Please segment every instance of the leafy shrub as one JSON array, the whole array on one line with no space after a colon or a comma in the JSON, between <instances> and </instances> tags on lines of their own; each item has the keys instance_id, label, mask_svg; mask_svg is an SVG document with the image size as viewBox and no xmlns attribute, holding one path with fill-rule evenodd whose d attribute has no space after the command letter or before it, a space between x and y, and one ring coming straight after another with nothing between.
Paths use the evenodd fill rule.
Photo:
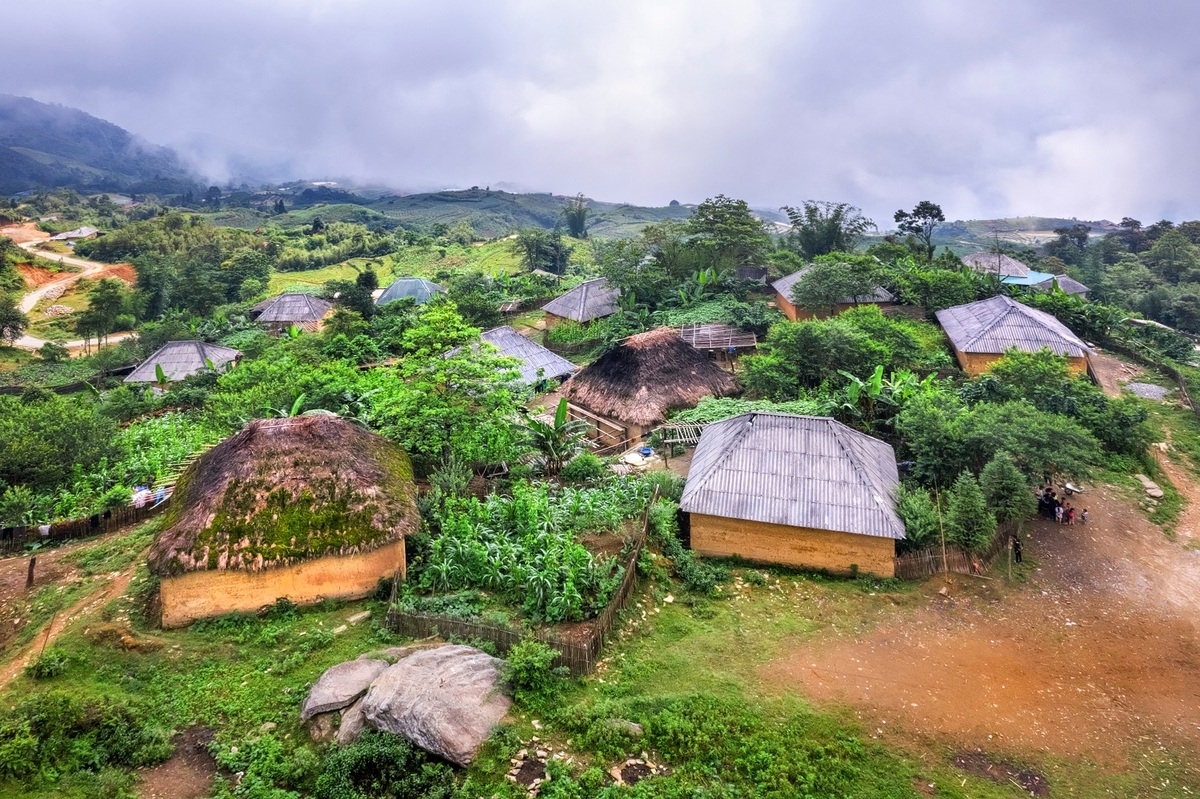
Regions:
<instances>
[{"instance_id":1,"label":"leafy shrub","mask_svg":"<svg viewBox=\"0 0 1200 799\"><path fill-rule=\"evenodd\" d=\"M561 674L551 665L558 655L557 651L545 644L534 639L527 639L511 648L508 654L504 670L505 678L518 700L527 701L545 698L554 692L561 684Z\"/></svg>"},{"instance_id":2,"label":"leafy shrub","mask_svg":"<svg viewBox=\"0 0 1200 799\"><path fill-rule=\"evenodd\" d=\"M597 483L609 474L609 470L602 460L592 452L582 452L562 467L560 477L564 482L573 483Z\"/></svg>"},{"instance_id":3,"label":"leafy shrub","mask_svg":"<svg viewBox=\"0 0 1200 799\"><path fill-rule=\"evenodd\" d=\"M140 767L165 760L171 752L167 731L147 722L142 709L107 698L86 698L72 692L55 690L31 696L0 717L0 775L17 778L101 768L107 766Z\"/></svg>"},{"instance_id":4,"label":"leafy shrub","mask_svg":"<svg viewBox=\"0 0 1200 799\"><path fill-rule=\"evenodd\" d=\"M298 794L291 791L309 782L317 770L319 761L317 755L308 747L295 747L289 742L268 733L244 739L235 746L214 747L215 759L225 772L241 774L235 789L220 781L214 794L220 799L232 799L236 797L250 797L254 799L294 799Z\"/></svg>"},{"instance_id":5,"label":"leafy shrub","mask_svg":"<svg viewBox=\"0 0 1200 799\"><path fill-rule=\"evenodd\" d=\"M697 560L693 552L684 548L679 538L677 517L679 506L675 501L664 500L655 503L651 508L650 513L651 542L658 546L671 561L674 574L681 580L687 589L703 594L712 594L718 584L728 576L723 568Z\"/></svg>"},{"instance_id":6,"label":"leafy shrub","mask_svg":"<svg viewBox=\"0 0 1200 799\"><path fill-rule=\"evenodd\" d=\"M46 679L58 676L65 670L69 662L69 658L60 649L52 648L43 652L37 659L30 662L24 667L24 672L27 676L37 679Z\"/></svg>"},{"instance_id":7,"label":"leafy shrub","mask_svg":"<svg viewBox=\"0 0 1200 799\"><path fill-rule=\"evenodd\" d=\"M455 777L449 766L430 757L399 736L368 730L359 740L344 748L336 750L326 758L316 782L314 796L318 799L373 799L378 796L393 799L450 799L455 793Z\"/></svg>"}]
</instances>

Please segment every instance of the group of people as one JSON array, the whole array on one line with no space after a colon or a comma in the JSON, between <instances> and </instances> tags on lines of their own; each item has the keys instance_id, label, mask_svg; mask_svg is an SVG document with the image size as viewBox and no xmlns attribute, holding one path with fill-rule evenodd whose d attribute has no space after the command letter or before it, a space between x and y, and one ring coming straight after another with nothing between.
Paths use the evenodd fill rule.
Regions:
<instances>
[{"instance_id":1,"label":"group of people","mask_svg":"<svg viewBox=\"0 0 1200 799\"><path fill-rule=\"evenodd\" d=\"M1066 498L1066 492L1061 496L1055 492L1052 486L1048 485L1044 488L1039 489L1037 493L1039 514L1045 518L1053 520L1060 524L1074 524L1077 518L1085 525L1088 520L1088 511L1085 507L1080 513Z\"/></svg>"}]
</instances>

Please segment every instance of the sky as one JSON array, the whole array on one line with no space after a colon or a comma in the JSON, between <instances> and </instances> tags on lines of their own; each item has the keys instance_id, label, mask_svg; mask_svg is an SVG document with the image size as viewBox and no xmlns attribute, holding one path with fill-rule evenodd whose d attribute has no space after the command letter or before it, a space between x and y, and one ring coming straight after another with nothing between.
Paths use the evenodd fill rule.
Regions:
<instances>
[{"instance_id":1,"label":"sky","mask_svg":"<svg viewBox=\"0 0 1200 799\"><path fill-rule=\"evenodd\" d=\"M216 0L188 4L157 0L23 0L4 10L7 38L20 37L0 73L0 92L77 107L177 151L215 182L249 174L272 178L347 179L412 191L489 185L651 205L698 201L722 193L769 209L810 199L849 202L886 227L894 211L927 199L940 203L949 219L1034 215L1119 219L1200 219L1200 4L1192 0L1149 0L1141 5L1102 0L614 0L581 4L540 0Z\"/></svg>"}]
</instances>

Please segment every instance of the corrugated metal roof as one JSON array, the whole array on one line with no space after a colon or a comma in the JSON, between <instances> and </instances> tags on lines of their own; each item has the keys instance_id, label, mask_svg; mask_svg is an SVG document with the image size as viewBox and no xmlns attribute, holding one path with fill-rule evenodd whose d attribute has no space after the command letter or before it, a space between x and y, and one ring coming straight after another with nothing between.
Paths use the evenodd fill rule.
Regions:
<instances>
[{"instance_id":1,"label":"corrugated metal roof","mask_svg":"<svg viewBox=\"0 0 1200 799\"><path fill-rule=\"evenodd\" d=\"M578 322L586 322L611 315L617 311L619 307L617 301L621 290L616 287L610 287L606 278L601 277L586 281L546 304L543 309L548 313Z\"/></svg>"},{"instance_id":2,"label":"corrugated metal roof","mask_svg":"<svg viewBox=\"0 0 1200 799\"><path fill-rule=\"evenodd\" d=\"M1003 277L1024 277L1030 270L1025 264L1007 255L996 253L978 252L980 253L972 253L962 257L962 262L977 272L992 274L997 274Z\"/></svg>"},{"instance_id":3,"label":"corrugated metal roof","mask_svg":"<svg viewBox=\"0 0 1200 799\"><path fill-rule=\"evenodd\" d=\"M1083 357L1091 352L1087 345L1053 316L1022 304L1006 296L997 296L988 299L945 309L936 313L937 319L956 348L963 353L999 354L1013 348L1027 352L1036 352L1045 348L1056 354L1071 357Z\"/></svg>"},{"instance_id":4,"label":"corrugated metal roof","mask_svg":"<svg viewBox=\"0 0 1200 799\"><path fill-rule=\"evenodd\" d=\"M1067 275L1063 274L1061 275L1056 275L1038 284L1038 288L1048 290L1052 289L1054 282L1057 281L1059 288L1064 292L1068 294L1085 296L1090 292L1090 288Z\"/></svg>"},{"instance_id":5,"label":"corrugated metal roof","mask_svg":"<svg viewBox=\"0 0 1200 799\"><path fill-rule=\"evenodd\" d=\"M319 322L332 309L332 303L310 294L302 293L285 293L254 306L251 313L257 313L255 320L262 323L283 324L295 324Z\"/></svg>"},{"instance_id":6,"label":"corrugated metal roof","mask_svg":"<svg viewBox=\"0 0 1200 799\"><path fill-rule=\"evenodd\" d=\"M1016 285L1028 287L1035 286L1054 277L1052 274L1029 269L1024 276L1006 276L1002 277L1001 282L1007 285Z\"/></svg>"},{"instance_id":7,"label":"corrugated metal roof","mask_svg":"<svg viewBox=\"0 0 1200 799\"><path fill-rule=\"evenodd\" d=\"M483 332L480 339L495 346L501 355L515 358L522 362L519 367L522 381L530 386L542 379L556 379L574 372L579 367L521 334L510 326L502 326Z\"/></svg>"},{"instance_id":8,"label":"corrugated metal roof","mask_svg":"<svg viewBox=\"0 0 1200 799\"><path fill-rule=\"evenodd\" d=\"M792 300L792 292L796 284L800 282L812 267L807 266L774 282L772 288L791 303ZM858 297L845 297L839 301L843 304L863 304L892 302L896 298L889 291L881 286L876 286L873 292L869 295L862 295Z\"/></svg>"},{"instance_id":9,"label":"corrugated metal roof","mask_svg":"<svg viewBox=\"0 0 1200 799\"><path fill-rule=\"evenodd\" d=\"M737 519L898 539L905 538L904 526L895 508L894 492L900 481L892 447L827 417L751 412L705 426L693 458L681 505L684 511Z\"/></svg>"},{"instance_id":10,"label":"corrugated metal roof","mask_svg":"<svg viewBox=\"0 0 1200 799\"><path fill-rule=\"evenodd\" d=\"M123 380L129 383L154 383L158 382L156 365L160 366L168 382L173 382L207 370L209 361L218 370L241 355L239 350L198 341L174 341L166 344L161 347Z\"/></svg>"},{"instance_id":11,"label":"corrugated metal roof","mask_svg":"<svg viewBox=\"0 0 1200 799\"><path fill-rule=\"evenodd\" d=\"M401 277L392 282L376 300L376 304L381 305L394 301L406 298L412 298L417 305L425 304L433 295L446 291L443 287L423 278L411 277Z\"/></svg>"}]
</instances>

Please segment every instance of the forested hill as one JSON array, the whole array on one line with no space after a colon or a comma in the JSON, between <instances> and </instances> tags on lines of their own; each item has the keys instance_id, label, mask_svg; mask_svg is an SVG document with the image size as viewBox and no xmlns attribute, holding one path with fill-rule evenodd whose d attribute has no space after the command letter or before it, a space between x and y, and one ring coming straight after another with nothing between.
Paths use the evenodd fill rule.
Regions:
<instances>
[{"instance_id":1,"label":"forested hill","mask_svg":"<svg viewBox=\"0 0 1200 799\"><path fill-rule=\"evenodd\" d=\"M503 235L519 229L531 227L552 227L561 220L566 197L549 193L520 194L482 189L472 189L382 198L368 206L386 215L412 225L452 224L464 220L470 223L478 234L486 236ZM685 219L691 215L693 207L678 204L660 207L648 207L592 200L588 200L588 229L591 234L606 237L635 235L644 225L669 219Z\"/></svg>"},{"instance_id":2,"label":"forested hill","mask_svg":"<svg viewBox=\"0 0 1200 799\"><path fill-rule=\"evenodd\" d=\"M172 150L140 141L124 129L79 110L9 95L0 95L0 196L33 189L67 187L82 190L109 190L145 193L175 193L191 187L196 181Z\"/></svg>"}]
</instances>

